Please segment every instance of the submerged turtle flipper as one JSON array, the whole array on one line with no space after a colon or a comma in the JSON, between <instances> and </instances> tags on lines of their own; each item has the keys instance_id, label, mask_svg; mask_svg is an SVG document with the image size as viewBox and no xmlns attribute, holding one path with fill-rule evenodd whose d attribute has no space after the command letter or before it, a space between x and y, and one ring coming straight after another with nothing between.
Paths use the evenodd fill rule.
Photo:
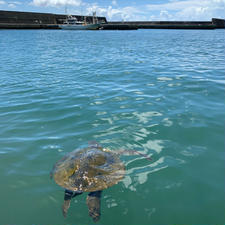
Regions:
<instances>
[{"instance_id":1,"label":"submerged turtle flipper","mask_svg":"<svg viewBox=\"0 0 225 225\"><path fill-rule=\"evenodd\" d=\"M64 202L62 208L62 212L64 217L68 216L67 215L68 210L70 206L71 199L78 195L82 194L82 192L74 192L66 189L65 191L64 198Z\"/></svg>"},{"instance_id":2,"label":"submerged turtle flipper","mask_svg":"<svg viewBox=\"0 0 225 225\"><path fill-rule=\"evenodd\" d=\"M97 192L92 192L88 194L87 199L87 204L89 211L89 216L92 217L93 221L96 222L100 219L101 211L101 204L100 199L101 201L101 195L102 191L95 191Z\"/></svg>"},{"instance_id":3,"label":"submerged turtle flipper","mask_svg":"<svg viewBox=\"0 0 225 225\"><path fill-rule=\"evenodd\" d=\"M140 152L136 150L124 149L120 149L113 152L116 152L114 153L121 155L119 154L124 155L139 155L150 161L152 160L151 157L150 157L146 154Z\"/></svg>"},{"instance_id":4,"label":"submerged turtle flipper","mask_svg":"<svg viewBox=\"0 0 225 225\"><path fill-rule=\"evenodd\" d=\"M70 206L70 203L71 199L67 200L64 200L64 202L62 208L62 212L64 217L68 216L67 215L68 210Z\"/></svg>"}]
</instances>

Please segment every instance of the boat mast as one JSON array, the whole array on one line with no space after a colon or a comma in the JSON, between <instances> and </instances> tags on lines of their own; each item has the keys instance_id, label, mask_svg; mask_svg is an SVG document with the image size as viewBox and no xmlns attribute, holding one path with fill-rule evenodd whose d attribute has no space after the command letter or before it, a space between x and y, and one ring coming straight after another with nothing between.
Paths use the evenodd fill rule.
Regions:
<instances>
[{"instance_id":1,"label":"boat mast","mask_svg":"<svg viewBox=\"0 0 225 225\"><path fill-rule=\"evenodd\" d=\"M66 16L68 13L67 8L67 4L65 4L65 12Z\"/></svg>"},{"instance_id":2,"label":"boat mast","mask_svg":"<svg viewBox=\"0 0 225 225\"><path fill-rule=\"evenodd\" d=\"M97 23L96 12L95 10L93 13L93 24L96 24Z\"/></svg>"}]
</instances>

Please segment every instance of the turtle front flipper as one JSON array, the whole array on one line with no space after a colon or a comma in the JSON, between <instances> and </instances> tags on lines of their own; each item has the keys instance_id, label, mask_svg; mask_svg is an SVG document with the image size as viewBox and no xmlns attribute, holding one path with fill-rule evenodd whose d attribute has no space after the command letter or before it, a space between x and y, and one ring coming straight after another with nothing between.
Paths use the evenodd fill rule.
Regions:
<instances>
[{"instance_id":1,"label":"turtle front flipper","mask_svg":"<svg viewBox=\"0 0 225 225\"><path fill-rule=\"evenodd\" d=\"M82 194L82 192L74 192L66 189L65 191L64 198L64 202L62 208L62 212L64 217L68 216L67 215L68 210L70 206L71 199L78 195Z\"/></svg>"},{"instance_id":2,"label":"turtle front flipper","mask_svg":"<svg viewBox=\"0 0 225 225\"><path fill-rule=\"evenodd\" d=\"M90 192L87 197L87 200L86 200L89 211L89 216L92 217L93 221L96 222L100 219L101 212L99 211L101 211L100 207L101 203L100 204L101 196L102 191L97 191L95 192Z\"/></svg>"},{"instance_id":3,"label":"turtle front flipper","mask_svg":"<svg viewBox=\"0 0 225 225\"><path fill-rule=\"evenodd\" d=\"M151 158L151 157L146 154L140 152L136 150L124 149L120 149L115 151L114 152L114 153L123 155L129 155L127 156L134 155L139 155L143 157L149 161L153 160Z\"/></svg>"}]
</instances>

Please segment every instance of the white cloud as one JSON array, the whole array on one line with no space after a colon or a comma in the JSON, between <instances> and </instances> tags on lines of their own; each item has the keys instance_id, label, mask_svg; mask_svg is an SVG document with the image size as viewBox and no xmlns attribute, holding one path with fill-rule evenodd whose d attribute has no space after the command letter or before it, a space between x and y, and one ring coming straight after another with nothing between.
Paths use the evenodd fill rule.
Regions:
<instances>
[{"instance_id":1,"label":"white cloud","mask_svg":"<svg viewBox=\"0 0 225 225\"><path fill-rule=\"evenodd\" d=\"M12 3L9 3L8 6L10 8L16 8L16 5Z\"/></svg>"},{"instance_id":2,"label":"white cloud","mask_svg":"<svg viewBox=\"0 0 225 225\"><path fill-rule=\"evenodd\" d=\"M167 12L169 11L164 10L160 11L159 17L162 18L160 20L164 21L173 19L172 15L169 14L171 13Z\"/></svg>"},{"instance_id":3,"label":"white cloud","mask_svg":"<svg viewBox=\"0 0 225 225\"><path fill-rule=\"evenodd\" d=\"M21 2L15 1L11 1L9 2L8 3L8 7L12 8L16 8L17 6L23 4Z\"/></svg>"},{"instance_id":4,"label":"white cloud","mask_svg":"<svg viewBox=\"0 0 225 225\"><path fill-rule=\"evenodd\" d=\"M97 4L91 4L93 5L88 5L88 7L86 9L87 14L91 14L94 11L96 11L98 16L104 16L110 21L118 21L125 20L127 21L132 20L136 20L144 17L143 14L143 12L133 7L122 7L122 8L111 6L113 5L106 7L102 7Z\"/></svg>"},{"instance_id":5,"label":"white cloud","mask_svg":"<svg viewBox=\"0 0 225 225\"><path fill-rule=\"evenodd\" d=\"M141 21L146 20L211 20L212 17L219 18L224 18L225 4L225 0L198 0L200 1L192 0L170 0L166 3L160 4L154 4L140 5L135 7L131 6L122 7L118 4L117 0L111 0L111 5L106 6L102 6L97 3L91 3L83 2L86 0L32 0L32 5L36 6L51 7L55 7L70 6L70 13L80 13L78 7L82 7L82 14L91 15L93 11L96 11L98 16L104 16L110 21L119 21L123 20L128 21L133 21L137 20ZM4 0L0 0L0 4L4 4L6 2Z\"/></svg>"},{"instance_id":6,"label":"white cloud","mask_svg":"<svg viewBox=\"0 0 225 225\"><path fill-rule=\"evenodd\" d=\"M82 2L81 0L33 0L32 3L33 5L38 6L51 7L66 6L66 5L69 6L80 6Z\"/></svg>"},{"instance_id":7,"label":"white cloud","mask_svg":"<svg viewBox=\"0 0 225 225\"><path fill-rule=\"evenodd\" d=\"M151 19L162 20L211 20L212 17L215 17L224 18L225 4L225 0L210 0L194 1L196 0L176 1L173 0L169 2L164 4L151 4L147 5L147 9L152 13Z\"/></svg>"},{"instance_id":8,"label":"white cloud","mask_svg":"<svg viewBox=\"0 0 225 225\"><path fill-rule=\"evenodd\" d=\"M189 0L183 1L185 0L181 1L173 1L168 3L162 4L151 4L147 5L147 8L150 10L182 10L186 8L190 8L205 7L225 7L225 0L200 0L202 1Z\"/></svg>"},{"instance_id":9,"label":"white cloud","mask_svg":"<svg viewBox=\"0 0 225 225\"><path fill-rule=\"evenodd\" d=\"M138 10L132 7L116 8L111 7L113 6L109 6L107 10L107 17L111 20L130 20L135 17L133 16L138 13Z\"/></svg>"},{"instance_id":10,"label":"white cloud","mask_svg":"<svg viewBox=\"0 0 225 225\"><path fill-rule=\"evenodd\" d=\"M193 0L180 0L182 1L175 0L171 0L167 3L161 4L152 4L144 5L137 7L128 6L126 7L120 7L115 0L113 0L110 6L106 7L100 7L97 3L93 4L86 4L86 12L90 14L92 11L96 11L98 16L104 16L110 21L120 20L133 21L137 20L141 21L146 20L203 20L211 20L211 17L224 18L225 4L225 0L203 0L199 1Z\"/></svg>"},{"instance_id":11,"label":"white cloud","mask_svg":"<svg viewBox=\"0 0 225 225\"><path fill-rule=\"evenodd\" d=\"M5 5L10 8L15 8L19 5L22 5L22 3L18 1L8 1L8 2L0 0L0 5Z\"/></svg>"},{"instance_id":12,"label":"white cloud","mask_svg":"<svg viewBox=\"0 0 225 225\"><path fill-rule=\"evenodd\" d=\"M112 5L117 6L117 2L114 0L112 1Z\"/></svg>"}]
</instances>

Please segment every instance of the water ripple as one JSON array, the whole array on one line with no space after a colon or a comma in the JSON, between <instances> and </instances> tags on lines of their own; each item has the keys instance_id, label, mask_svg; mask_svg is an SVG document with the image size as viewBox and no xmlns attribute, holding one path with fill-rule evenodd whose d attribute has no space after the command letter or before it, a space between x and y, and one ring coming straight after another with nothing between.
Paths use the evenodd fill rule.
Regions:
<instances>
[{"instance_id":1,"label":"water ripple","mask_svg":"<svg viewBox=\"0 0 225 225\"><path fill-rule=\"evenodd\" d=\"M225 108L224 103L224 73L225 67L224 58L225 38L223 30L203 31L149 30L114 32L109 31L97 32L67 32L44 30L2 30L0 36L1 63L0 78L0 190L3 194L0 205L1 213L0 224L46 224L46 217L49 224L59 225L65 223L59 209L63 198L63 190L49 180L49 173L54 163L66 153L83 146L93 139L105 147L115 150L127 149L137 151L145 156L136 154L128 156L121 154L121 160L125 163L127 174L122 182L104 191L102 206L103 210L101 223L106 224L165 224L164 217L167 222L193 224L189 215L193 215L199 224L223 224L222 217L224 209L224 185L223 181L224 161L224 129L223 125ZM71 213L65 221L69 224L90 224L84 197L79 197L71 205ZM170 217L175 211L178 219L171 222ZM212 216L205 219L199 217L205 213ZM145 158L151 156L151 162ZM44 215L41 218L34 215Z\"/></svg>"}]
</instances>

